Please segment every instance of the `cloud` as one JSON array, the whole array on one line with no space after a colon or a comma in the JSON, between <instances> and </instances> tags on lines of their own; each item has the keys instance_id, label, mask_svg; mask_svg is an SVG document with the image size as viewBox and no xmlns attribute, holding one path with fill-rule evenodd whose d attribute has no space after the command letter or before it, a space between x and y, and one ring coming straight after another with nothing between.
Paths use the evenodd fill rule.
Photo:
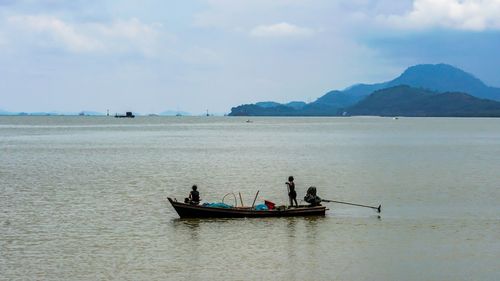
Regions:
<instances>
[{"instance_id":1,"label":"cloud","mask_svg":"<svg viewBox=\"0 0 500 281\"><path fill-rule=\"evenodd\" d=\"M421 30L436 28L444 28L458 30L476 31L493 30L500 30L500 0L415 0L411 11L403 15L399 15L379 16L377 19L384 24L398 29Z\"/></svg>"},{"instance_id":2,"label":"cloud","mask_svg":"<svg viewBox=\"0 0 500 281\"><path fill-rule=\"evenodd\" d=\"M168 35L161 31L161 25L157 24L145 24L135 18L127 20L114 20L106 23L100 22L93 22L73 23L64 21L54 16L40 15L18 15L8 17L7 21L11 36L11 41L15 41L17 37L24 37L25 41L22 43L39 47L50 48L58 48L73 53L139 53L148 56L153 56L160 48L160 44L161 40L166 38L171 39Z\"/></svg>"},{"instance_id":3,"label":"cloud","mask_svg":"<svg viewBox=\"0 0 500 281\"><path fill-rule=\"evenodd\" d=\"M74 27L54 17L46 16L33 16L29 15L27 16L13 16L8 18L8 23L12 26L16 27L24 31L45 34L58 44L60 44L67 49L74 52L79 52L94 51L102 48L103 46L96 40L81 33L76 31Z\"/></svg>"},{"instance_id":4,"label":"cloud","mask_svg":"<svg viewBox=\"0 0 500 281\"><path fill-rule=\"evenodd\" d=\"M291 24L284 22L270 25L261 25L254 28L250 31L250 35L254 37L306 37L310 36L314 34L314 30L307 28L301 27Z\"/></svg>"},{"instance_id":5,"label":"cloud","mask_svg":"<svg viewBox=\"0 0 500 281\"><path fill-rule=\"evenodd\" d=\"M241 0L237 1L231 0L201 0L205 5L205 9L200 10L193 15L194 20L193 24L198 27L209 28L217 28L235 31L247 30L251 27L263 22L273 22L277 17L282 21L288 21L297 14L288 13L293 10L302 11L311 6L310 0Z\"/></svg>"}]
</instances>

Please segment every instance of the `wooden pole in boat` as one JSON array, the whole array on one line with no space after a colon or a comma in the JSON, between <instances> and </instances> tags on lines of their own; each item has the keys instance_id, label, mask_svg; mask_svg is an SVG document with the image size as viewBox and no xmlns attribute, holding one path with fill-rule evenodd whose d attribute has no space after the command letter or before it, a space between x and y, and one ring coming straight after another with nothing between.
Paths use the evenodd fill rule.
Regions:
<instances>
[{"instance_id":1,"label":"wooden pole in boat","mask_svg":"<svg viewBox=\"0 0 500 281\"><path fill-rule=\"evenodd\" d=\"M241 204L241 207L245 207L244 206L242 198L241 192L239 192L239 196Z\"/></svg>"},{"instance_id":2,"label":"wooden pole in boat","mask_svg":"<svg viewBox=\"0 0 500 281\"><path fill-rule=\"evenodd\" d=\"M379 214L381 211L381 205L380 205L377 207L365 205L352 203L339 201L331 200L327 200L323 199L322 202L328 202L344 204L349 205L364 207L375 209Z\"/></svg>"},{"instance_id":3,"label":"wooden pole in boat","mask_svg":"<svg viewBox=\"0 0 500 281\"><path fill-rule=\"evenodd\" d=\"M254 207L257 197L259 193L259 190L258 190L255 196L254 200L252 204L252 209Z\"/></svg>"}]
</instances>

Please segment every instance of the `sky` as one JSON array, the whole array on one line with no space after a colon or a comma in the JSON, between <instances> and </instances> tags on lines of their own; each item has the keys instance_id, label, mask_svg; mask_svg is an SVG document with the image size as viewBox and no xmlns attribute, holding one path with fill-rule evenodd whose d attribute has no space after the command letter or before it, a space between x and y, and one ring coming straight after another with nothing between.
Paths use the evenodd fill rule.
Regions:
<instances>
[{"instance_id":1,"label":"sky","mask_svg":"<svg viewBox=\"0 0 500 281\"><path fill-rule=\"evenodd\" d=\"M448 63L475 75L489 85L500 87L500 0L217 0L172 1L168 0L98 0L44 0L0 0L0 109L15 112L55 111L62 112L96 111L154 113L177 109L197 114L207 111L214 113L228 113L233 106L261 101L313 101L330 90L342 89L357 83L371 83L387 81L396 77L409 66L425 63Z\"/></svg>"}]
</instances>

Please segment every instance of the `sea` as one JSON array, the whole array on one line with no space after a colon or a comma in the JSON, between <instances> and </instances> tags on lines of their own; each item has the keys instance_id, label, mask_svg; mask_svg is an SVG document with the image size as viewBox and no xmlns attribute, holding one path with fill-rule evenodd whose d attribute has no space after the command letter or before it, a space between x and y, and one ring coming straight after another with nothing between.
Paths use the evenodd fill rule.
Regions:
<instances>
[{"instance_id":1,"label":"sea","mask_svg":"<svg viewBox=\"0 0 500 281\"><path fill-rule=\"evenodd\" d=\"M500 119L477 118L420 118L342 117L333 118L249 117L165 117L155 116L128 118L77 116L2 116L0 120L0 280L500 280ZM245 206L251 205L258 190L257 204L269 199L278 205L288 204L286 183L288 176L294 176L300 204L309 186L316 186L319 196L325 199L382 207L381 214L372 209L335 203L323 203L328 209L325 217L229 219L180 219L166 198L185 199L194 183L198 186L203 202L222 202L240 206L240 193Z\"/></svg>"}]
</instances>

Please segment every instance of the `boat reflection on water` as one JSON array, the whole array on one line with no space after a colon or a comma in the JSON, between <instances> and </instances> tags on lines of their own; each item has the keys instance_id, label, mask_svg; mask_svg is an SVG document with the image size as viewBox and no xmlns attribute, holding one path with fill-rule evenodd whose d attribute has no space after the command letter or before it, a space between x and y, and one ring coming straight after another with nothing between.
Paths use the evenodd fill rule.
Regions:
<instances>
[{"instance_id":1,"label":"boat reflection on water","mask_svg":"<svg viewBox=\"0 0 500 281\"><path fill-rule=\"evenodd\" d=\"M278 238L293 238L286 241L295 243L294 238L298 238L302 241L304 234L309 241L314 241L318 233L318 227L328 219L322 216L311 216L309 217L254 218L206 218L202 219L198 218L189 218L185 219L177 218L171 220L170 224L177 234L184 236L189 235L191 241L199 241L209 239L221 240L228 239L232 236L244 236L259 232L263 233L267 232Z\"/></svg>"}]
</instances>

